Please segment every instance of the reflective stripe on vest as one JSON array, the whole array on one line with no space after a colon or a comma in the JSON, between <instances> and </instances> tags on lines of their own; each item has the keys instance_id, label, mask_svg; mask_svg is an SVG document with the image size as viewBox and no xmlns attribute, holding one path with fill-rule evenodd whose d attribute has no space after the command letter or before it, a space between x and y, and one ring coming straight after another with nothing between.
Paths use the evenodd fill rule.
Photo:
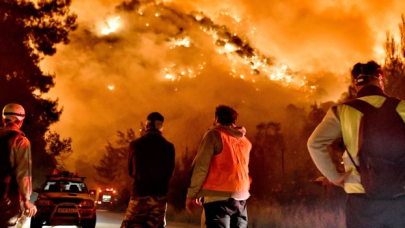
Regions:
<instances>
[{"instance_id":1,"label":"reflective stripe on vest","mask_svg":"<svg viewBox=\"0 0 405 228\"><path fill-rule=\"evenodd\" d=\"M232 136L220 130L219 131L221 136L223 148L220 154L214 155L211 161L207 177L202 186L202 189L218 191L245 191L249 190L251 181L249 175L248 167L249 161L249 155L251 148L251 143L246 137L238 138Z\"/></svg>"},{"instance_id":2,"label":"reflective stripe on vest","mask_svg":"<svg viewBox=\"0 0 405 228\"><path fill-rule=\"evenodd\" d=\"M356 169L351 160L346 153L347 153L347 150L343 156L343 163L346 171L352 170L352 172L348 177L345 182L344 188L347 193L364 193L365 191L363 187L360 182L360 176ZM357 157L353 157L354 161L355 159L356 164L358 164L358 159Z\"/></svg>"}]
</instances>

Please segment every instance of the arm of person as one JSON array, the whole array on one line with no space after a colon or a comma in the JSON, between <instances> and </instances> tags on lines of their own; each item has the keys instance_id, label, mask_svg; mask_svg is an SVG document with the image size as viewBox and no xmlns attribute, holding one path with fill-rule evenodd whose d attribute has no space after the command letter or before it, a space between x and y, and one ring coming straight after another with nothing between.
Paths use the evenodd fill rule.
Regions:
<instances>
[{"instance_id":1,"label":"arm of person","mask_svg":"<svg viewBox=\"0 0 405 228\"><path fill-rule=\"evenodd\" d=\"M337 171L335 166L332 161L331 157L327 149L329 145L331 145L336 138L342 138L341 126L339 119L336 114L334 108L329 109L321 123L318 125L310 137L307 144L309 152L315 164L322 174L327 178L333 183L341 186L341 185L348 174L342 174Z\"/></svg>"},{"instance_id":2,"label":"arm of person","mask_svg":"<svg viewBox=\"0 0 405 228\"><path fill-rule=\"evenodd\" d=\"M128 162L128 174L133 178L135 178L136 172L135 163L136 165L135 148L134 142L131 142L129 147Z\"/></svg>"},{"instance_id":3,"label":"arm of person","mask_svg":"<svg viewBox=\"0 0 405 228\"><path fill-rule=\"evenodd\" d=\"M211 161L212 158L216 152L217 144L222 142L218 131L214 130L209 130L204 136L201 142L196 156L193 163L193 168L191 176L190 185L188 189L187 198L195 198L200 190L203 183L207 177Z\"/></svg>"},{"instance_id":4,"label":"arm of person","mask_svg":"<svg viewBox=\"0 0 405 228\"><path fill-rule=\"evenodd\" d=\"M169 154L170 152L170 158L169 163L170 161L169 172L167 173L170 173L170 177L172 177L174 173L175 163L175 149L173 144L171 144Z\"/></svg>"},{"instance_id":5,"label":"arm of person","mask_svg":"<svg viewBox=\"0 0 405 228\"><path fill-rule=\"evenodd\" d=\"M32 169L31 148L30 143L27 138L21 136L17 136L12 147L15 163L15 174L24 206L26 215L31 218L37 211L35 206L30 201L30 197L32 193Z\"/></svg>"},{"instance_id":6,"label":"arm of person","mask_svg":"<svg viewBox=\"0 0 405 228\"><path fill-rule=\"evenodd\" d=\"M208 175L211 160L214 154L218 154L220 149L222 145L220 134L217 130L209 130L204 136L201 142L196 156L193 163L193 167L191 176L190 185L187 192L186 209L191 212L194 205L201 205L201 202L197 195L201 188L203 183Z\"/></svg>"}]
</instances>

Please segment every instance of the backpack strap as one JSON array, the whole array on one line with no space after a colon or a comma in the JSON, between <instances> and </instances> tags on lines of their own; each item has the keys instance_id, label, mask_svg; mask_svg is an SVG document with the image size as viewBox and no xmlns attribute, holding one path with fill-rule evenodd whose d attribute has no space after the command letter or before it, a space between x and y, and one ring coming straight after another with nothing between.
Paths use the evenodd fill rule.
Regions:
<instances>
[{"instance_id":1,"label":"backpack strap","mask_svg":"<svg viewBox=\"0 0 405 228\"><path fill-rule=\"evenodd\" d=\"M354 99L347 102L343 103L354 108L359 111L363 113L363 114L366 113L374 111L377 109L378 109L367 102L359 99ZM386 99L383 104L380 108L385 107L383 108L392 109L396 109L400 101L400 99L392 97L386 97Z\"/></svg>"},{"instance_id":2,"label":"backpack strap","mask_svg":"<svg viewBox=\"0 0 405 228\"><path fill-rule=\"evenodd\" d=\"M392 97L387 97L387 98L382 106L383 107L389 109L393 109L395 110L398 105L400 101L400 99Z\"/></svg>"},{"instance_id":3,"label":"backpack strap","mask_svg":"<svg viewBox=\"0 0 405 228\"><path fill-rule=\"evenodd\" d=\"M343 103L354 108L359 111L363 113L363 114L372 112L376 110L377 108L373 106L367 102L359 99L354 99L350 101ZM386 103L385 101L384 103Z\"/></svg>"}]
</instances>

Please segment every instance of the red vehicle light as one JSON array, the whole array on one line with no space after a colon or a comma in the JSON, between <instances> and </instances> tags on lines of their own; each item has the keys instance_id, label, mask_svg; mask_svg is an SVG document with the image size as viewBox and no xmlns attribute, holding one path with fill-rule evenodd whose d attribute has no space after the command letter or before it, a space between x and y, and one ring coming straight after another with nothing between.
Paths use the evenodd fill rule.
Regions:
<instances>
[{"instance_id":1,"label":"red vehicle light","mask_svg":"<svg viewBox=\"0 0 405 228\"><path fill-rule=\"evenodd\" d=\"M91 200L84 200L78 205L81 207L94 207L94 202Z\"/></svg>"}]
</instances>

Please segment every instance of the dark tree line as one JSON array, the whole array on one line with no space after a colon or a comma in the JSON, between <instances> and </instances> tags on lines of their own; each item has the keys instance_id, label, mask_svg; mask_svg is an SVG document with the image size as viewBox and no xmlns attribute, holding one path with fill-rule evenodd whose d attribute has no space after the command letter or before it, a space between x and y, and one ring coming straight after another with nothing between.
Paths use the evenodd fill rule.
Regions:
<instances>
[{"instance_id":1,"label":"dark tree line","mask_svg":"<svg viewBox=\"0 0 405 228\"><path fill-rule=\"evenodd\" d=\"M76 15L68 11L71 1L43 0L38 1L37 5L27 0L0 0L0 108L9 103L19 103L24 106L27 114L22 129L30 140L32 145L33 165L35 169L34 176L34 181L40 179L55 167L53 158L45 151L45 135L50 125L58 121L63 110L58 107L58 100L46 99L41 96L48 92L54 85L55 74L44 73L39 66L40 61L46 56L53 55L56 51L56 44L61 43L68 44L68 33L76 28Z\"/></svg>"},{"instance_id":2,"label":"dark tree line","mask_svg":"<svg viewBox=\"0 0 405 228\"><path fill-rule=\"evenodd\" d=\"M263 202L270 202L289 203L299 201L308 200L317 196L323 190L320 184L314 181L321 175L313 163L306 146L309 136L325 115L327 110L333 103L327 103L321 105L315 104L310 106L309 111L291 104L286 107L284 116L286 117L278 123L273 121L258 124L256 133L252 140L253 148L251 153L250 168L250 172L253 180L251 190L252 196L259 199Z\"/></svg>"},{"instance_id":3,"label":"dark tree line","mask_svg":"<svg viewBox=\"0 0 405 228\"><path fill-rule=\"evenodd\" d=\"M254 147L251 153L250 172L253 179L251 193L256 198L277 201L281 203L288 203L297 200L308 199L323 190L321 185L313 181L321 175L315 167L306 149L306 141L313 130L322 119L331 103L320 105L315 104L311 106L309 111L292 105L287 106L285 110L287 118L281 122L258 123L256 134L250 138ZM117 136L118 140L114 143L108 142L105 148L105 152L98 164L94 167L98 176L97 180L101 185L118 188L121 193L121 198L124 202L129 197L129 193L133 180L129 177L127 169L128 149L130 141L137 138L134 132L131 128L127 133L118 132ZM176 163L169 193L169 204L176 210L184 210L186 192L189 185L191 166L197 151L190 151L186 148L186 151L176 151Z\"/></svg>"}]
</instances>

